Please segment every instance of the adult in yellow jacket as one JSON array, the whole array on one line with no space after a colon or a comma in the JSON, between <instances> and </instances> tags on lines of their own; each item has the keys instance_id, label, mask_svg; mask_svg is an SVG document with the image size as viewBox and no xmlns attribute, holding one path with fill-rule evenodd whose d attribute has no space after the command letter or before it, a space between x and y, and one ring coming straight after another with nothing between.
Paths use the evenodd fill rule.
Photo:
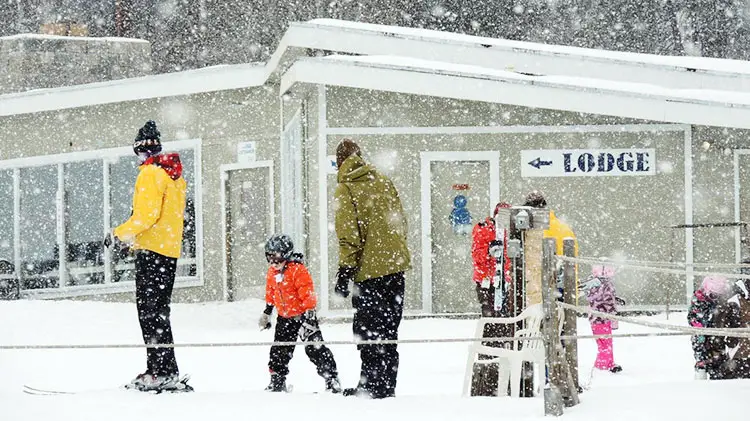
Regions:
<instances>
[{"instance_id":1,"label":"adult in yellow jacket","mask_svg":"<svg viewBox=\"0 0 750 421\"><path fill-rule=\"evenodd\" d=\"M176 272L177 260L180 256L183 232L186 197L186 183L182 175L182 167L178 153L161 154L160 134L154 121L148 121L139 131L134 143L134 151L141 161L134 191L132 213L129 219L113 230L114 240L128 245L135 253L136 281L136 300L138 315L144 343L149 344L174 344L170 320L170 303ZM147 370L131 381L130 386L139 390L185 389L190 387L179 376L179 371L173 348L147 348ZM112 245L113 239L109 235L105 241L107 246Z\"/></svg>"},{"instance_id":2,"label":"adult in yellow jacket","mask_svg":"<svg viewBox=\"0 0 750 421\"><path fill-rule=\"evenodd\" d=\"M578 257L578 242L575 234L570 226L557 218L554 211L550 210L550 223L549 228L544 231L543 238L554 238L556 241L556 255L563 256L563 249L564 245L563 240L567 238L573 238L574 242L574 257ZM546 208L547 204L546 200L540 192L533 191L527 195L524 206L540 208ZM576 264L576 287L578 283L577 268ZM558 288L562 294L562 286L558 284ZM577 287L576 289L576 298L577 296Z\"/></svg>"}]
</instances>

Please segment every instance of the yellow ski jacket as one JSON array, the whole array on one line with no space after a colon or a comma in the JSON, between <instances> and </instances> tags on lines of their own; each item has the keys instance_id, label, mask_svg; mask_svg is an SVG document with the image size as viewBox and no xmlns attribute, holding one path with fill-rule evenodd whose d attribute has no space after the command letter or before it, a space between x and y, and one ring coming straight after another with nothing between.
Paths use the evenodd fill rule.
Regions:
<instances>
[{"instance_id":1,"label":"yellow ski jacket","mask_svg":"<svg viewBox=\"0 0 750 421\"><path fill-rule=\"evenodd\" d=\"M571 227L558 219L552 210L550 210L550 227L544 231L544 238L556 238L556 255L563 256L563 242L564 238L570 237L574 239L575 258L578 256L578 242L574 233Z\"/></svg>"},{"instance_id":2,"label":"yellow ski jacket","mask_svg":"<svg viewBox=\"0 0 750 421\"><path fill-rule=\"evenodd\" d=\"M132 248L148 250L173 258L180 258L184 223L184 214L186 199L186 182L181 175L181 167L178 156L176 162L177 168L165 168L148 161L139 167L139 174L136 180L133 201L133 212L129 219L114 230L113 234L123 242L132 243ZM161 158L158 164L162 164L167 161Z\"/></svg>"}]
</instances>

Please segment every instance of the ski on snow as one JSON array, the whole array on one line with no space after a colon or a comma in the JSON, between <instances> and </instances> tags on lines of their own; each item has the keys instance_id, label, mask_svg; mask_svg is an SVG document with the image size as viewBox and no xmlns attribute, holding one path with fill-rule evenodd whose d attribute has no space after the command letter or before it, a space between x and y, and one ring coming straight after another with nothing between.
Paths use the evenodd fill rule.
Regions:
<instances>
[{"instance_id":1,"label":"ski on snow","mask_svg":"<svg viewBox=\"0 0 750 421\"><path fill-rule=\"evenodd\" d=\"M170 393L177 393L190 392L194 391L193 387L187 384L190 376L182 376L177 384L179 386L173 389L149 390L139 390L129 385L125 385L117 387L108 387L92 389L74 390L46 389L38 388L27 385L23 385L23 392L32 395L46 396L67 395L71 395L87 393L107 392L109 391L128 390L144 392L148 392L153 394Z\"/></svg>"}]
</instances>

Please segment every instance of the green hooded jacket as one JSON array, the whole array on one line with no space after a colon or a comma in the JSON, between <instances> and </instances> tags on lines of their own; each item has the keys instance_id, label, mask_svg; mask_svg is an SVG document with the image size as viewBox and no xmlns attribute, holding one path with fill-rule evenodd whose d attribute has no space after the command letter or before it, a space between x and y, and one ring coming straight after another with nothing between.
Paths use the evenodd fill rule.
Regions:
<instances>
[{"instance_id":1,"label":"green hooded jacket","mask_svg":"<svg viewBox=\"0 0 750 421\"><path fill-rule=\"evenodd\" d=\"M410 254L406 241L407 223L399 196L391 181L357 155L352 155L344 161L338 171L338 183L335 193L335 228L339 243L339 266L353 267L358 269L355 282L362 281L404 271L411 268Z\"/></svg>"}]
</instances>

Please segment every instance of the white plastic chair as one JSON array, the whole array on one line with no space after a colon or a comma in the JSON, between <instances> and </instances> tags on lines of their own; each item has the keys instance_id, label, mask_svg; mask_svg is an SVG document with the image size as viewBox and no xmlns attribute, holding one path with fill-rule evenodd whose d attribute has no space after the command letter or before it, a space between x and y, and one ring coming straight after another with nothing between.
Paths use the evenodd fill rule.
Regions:
<instances>
[{"instance_id":1,"label":"white plastic chair","mask_svg":"<svg viewBox=\"0 0 750 421\"><path fill-rule=\"evenodd\" d=\"M542 340L541 327L544 316L542 304L536 304L526 308L522 313L515 317L507 318L479 318L474 337L482 337L486 324L513 324L523 321L525 326L515 332L514 338L521 339L512 343L510 349L487 346L478 341L472 343L469 347L463 390L463 395L466 396L470 393L474 364L498 364L498 396L505 396L510 381L511 397L520 397L520 385L523 362L530 362L540 367L545 367L545 348ZM563 309L559 308L558 315L559 326L561 331L564 315ZM494 358L478 360L479 355L486 355Z\"/></svg>"}]
</instances>

